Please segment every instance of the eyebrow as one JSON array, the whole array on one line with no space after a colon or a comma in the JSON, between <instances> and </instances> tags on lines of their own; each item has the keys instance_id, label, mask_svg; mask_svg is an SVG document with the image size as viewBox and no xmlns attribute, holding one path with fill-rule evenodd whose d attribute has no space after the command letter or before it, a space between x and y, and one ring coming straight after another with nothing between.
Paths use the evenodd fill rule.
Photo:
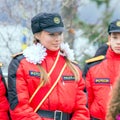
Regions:
<instances>
[{"instance_id":1,"label":"eyebrow","mask_svg":"<svg viewBox=\"0 0 120 120\"><path fill-rule=\"evenodd\" d=\"M120 32L114 32L111 34L115 35L120 34Z\"/></svg>"}]
</instances>

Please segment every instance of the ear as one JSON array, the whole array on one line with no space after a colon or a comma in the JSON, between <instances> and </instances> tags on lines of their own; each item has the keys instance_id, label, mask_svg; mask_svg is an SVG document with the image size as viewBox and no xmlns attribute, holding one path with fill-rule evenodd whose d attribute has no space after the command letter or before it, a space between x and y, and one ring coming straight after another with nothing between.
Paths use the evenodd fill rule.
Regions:
<instances>
[{"instance_id":1,"label":"ear","mask_svg":"<svg viewBox=\"0 0 120 120\"><path fill-rule=\"evenodd\" d=\"M40 34L36 33L35 32L34 37L39 40L40 35L39 37Z\"/></svg>"},{"instance_id":2,"label":"ear","mask_svg":"<svg viewBox=\"0 0 120 120\"><path fill-rule=\"evenodd\" d=\"M39 38L38 35L34 35L34 36L37 40Z\"/></svg>"}]
</instances>

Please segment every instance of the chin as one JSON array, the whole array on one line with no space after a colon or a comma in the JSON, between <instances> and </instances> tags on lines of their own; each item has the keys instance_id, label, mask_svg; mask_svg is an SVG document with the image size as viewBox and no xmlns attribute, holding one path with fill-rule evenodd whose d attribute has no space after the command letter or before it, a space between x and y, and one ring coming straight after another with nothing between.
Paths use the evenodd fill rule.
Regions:
<instances>
[{"instance_id":1,"label":"chin","mask_svg":"<svg viewBox=\"0 0 120 120\"><path fill-rule=\"evenodd\" d=\"M59 47L52 48L54 49L52 50L56 51L60 49Z\"/></svg>"},{"instance_id":2,"label":"chin","mask_svg":"<svg viewBox=\"0 0 120 120\"><path fill-rule=\"evenodd\" d=\"M120 54L120 51L115 51L116 54Z\"/></svg>"}]
</instances>

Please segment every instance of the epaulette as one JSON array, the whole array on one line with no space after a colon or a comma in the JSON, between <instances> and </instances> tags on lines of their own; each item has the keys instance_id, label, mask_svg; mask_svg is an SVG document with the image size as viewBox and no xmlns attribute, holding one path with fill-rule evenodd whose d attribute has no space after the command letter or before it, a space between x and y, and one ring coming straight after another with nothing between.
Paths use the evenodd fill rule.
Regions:
<instances>
[{"instance_id":1,"label":"epaulette","mask_svg":"<svg viewBox=\"0 0 120 120\"><path fill-rule=\"evenodd\" d=\"M110 43L109 42L106 43L109 47Z\"/></svg>"},{"instance_id":2,"label":"epaulette","mask_svg":"<svg viewBox=\"0 0 120 120\"><path fill-rule=\"evenodd\" d=\"M101 56L94 57L85 61L85 63L90 63L102 60L106 57L103 55L99 55Z\"/></svg>"},{"instance_id":3,"label":"epaulette","mask_svg":"<svg viewBox=\"0 0 120 120\"><path fill-rule=\"evenodd\" d=\"M0 66L1 68L3 64L0 62Z\"/></svg>"},{"instance_id":4,"label":"epaulette","mask_svg":"<svg viewBox=\"0 0 120 120\"><path fill-rule=\"evenodd\" d=\"M13 53L12 58L14 58L24 53L22 52L14 54Z\"/></svg>"}]
</instances>

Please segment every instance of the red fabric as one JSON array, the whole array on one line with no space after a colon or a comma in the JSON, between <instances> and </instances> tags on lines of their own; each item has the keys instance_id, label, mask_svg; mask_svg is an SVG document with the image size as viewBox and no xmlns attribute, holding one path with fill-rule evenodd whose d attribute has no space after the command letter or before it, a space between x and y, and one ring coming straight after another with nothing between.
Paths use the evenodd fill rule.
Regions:
<instances>
[{"instance_id":1,"label":"red fabric","mask_svg":"<svg viewBox=\"0 0 120 120\"><path fill-rule=\"evenodd\" d=\"M117 79L119 77L120 67L120 55L116 54L109 48L107 52L106 59L99 63L100 64L96 64L92 66L91 66L86 75L86 85L88 93L88 104L90 112L91 115L96 118L100 118L101 120L105 120L105 117L108 103L111 96L111 91L114 83ZM104 82L98 83L97 84L97 80L103 80ZM105 82L106 80L108 82Z\"/></svg>"},{"instance_id":2,"label":"red fabric","mask_svg":"<svg viewBox=\"0 0 120 120\"><path fill-rule=\"evenodd\" d=\"M0 69L0 120L9 120L8 116L8 112L9 106L7 99L5 95L6 94L6 90L4 84L2 80L2 76L1 71Z\"/></svg>"},{"instance_id":3,"label":"red fabric","mask_svg":"<svg viewBox=\"0 0 120 120\"><path fill-rule=\"evenodd\" d=\"M80 78L79 82L71 81L70 80L66 81L65 82L61 76L60 80L52 92L42 105L40 109L47 110L52 110L50 111L59 110L69 113L73 113L73 116L71 120L89 120L89 113L87 108L86 107L86 96L83 90L85 86L84 81L82 78L82 74L80 70L79 69L80 74ZM36 113L34 113L32 108L29 104L29 102L28 102L31 96L34 92L37 87L40 83L40 78L36 76L30 76L29 72L32 71L40 72L37 66L28 62L24 59L22 59L17 70L16 85L18 99L18 103L15 109L11 110L11 112L12 120L50 120L52 119L42 118ZM45 68L47 72L50 71L51 68L55 60L58 53L58 51L54 53L50 51L48 51L48 54L45 60L43 61L42 66ZM62 77L63 76L69 76L73 75L69 68L67 67L63 73ZM54 78L49 78L50 83L53 79ZM46 86L46 87L49 86L49 82ZM60 61L58 64L61 65ZM79 68L76 65L77 69ZM59 56L62 57L63 59L63 56Z\"/></svg>"},{"instance_id":4,"label":"red fabric","mask_svg":"<svg viewBox=\"0 0 120 120\"><path fill-rule=\"evenodd\" d=\"M50 76L52 79L52 80L48 87L44 86L38 90L38 91L35 95L30 103L30 106L35 110L38 106L42 100L43 100L46 95L50 90L53 86L57 79L60 74L61 71L65 64L65 62L63 58L61 57L60 57L57 62L58 64L60 61L61 65L56 65Z\"/></svg>"}]
</instances>

